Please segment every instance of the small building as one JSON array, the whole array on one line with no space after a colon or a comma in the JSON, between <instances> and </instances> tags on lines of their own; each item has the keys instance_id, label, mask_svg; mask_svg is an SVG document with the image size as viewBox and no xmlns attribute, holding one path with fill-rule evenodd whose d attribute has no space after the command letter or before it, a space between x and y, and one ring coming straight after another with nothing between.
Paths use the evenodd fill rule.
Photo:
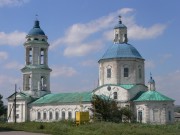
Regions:
<instances>
[{"instance_id":1,"label":"small building","mask_svg":"<svg viewBox=\"0 0 180 135\"><path fill-rule=\"evenodd\" d=\"M174 123L174 100L156 91L155 86L155 82L151 75L147 87L145 84L145 76L144 63L145 59L143 58L135 47L128 42L127 27L122 22L120 17L119 22L114 28L114 42L104 54L98 62L99 64L99 83L97 88L91 91L87 92L62 93L52 94L50 88L50 74L51 70L48 65L48 50L49 44L47 41L47 37L44 32L40 27L38 19L35 21L34 26L30 31L26 37L26 41L24 44L26 55L25 60L26 64L21 70L23 77L23 91L15 93L8 97L8 122L14 122L16 117L17 122L34 121L41 121L48 122L69 119L75 120L77 110L78 111L90 111L92 94L107 96L117 101L119 106L124 107L129 107L132 111L137 122L159 124ZM15 106L14 101L16 95L16 111L14 110ZM91 111L89 115L93 115Z\"/></svg>"}]
</instances>

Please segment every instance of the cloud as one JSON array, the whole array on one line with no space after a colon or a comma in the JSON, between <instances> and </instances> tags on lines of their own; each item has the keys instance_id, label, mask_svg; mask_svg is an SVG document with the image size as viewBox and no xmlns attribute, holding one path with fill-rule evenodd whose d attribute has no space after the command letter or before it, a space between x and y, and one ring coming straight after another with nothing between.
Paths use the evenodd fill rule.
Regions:
<instances>
[{"instance_id":1,"label":"cloud","mask_svg":"<svg viewBox=\"0 0 180 135\"><path fill-rule=\"evenodd\" d=\"M156 65L155 65L154 61L150 60L146 60L145 63L145 68L151 68L149 69L155 68Z\"/></svg>"},{"instance_id":2,"label":"cloud","mask_svg":"<svg viewBox=\"0 0 180 135\"><path fill-rule=\"evenodd\" d=\"M168 25L162 24L155 24L148 28L146 28L142 26L140 26L136 24L133 24L135 25L129 27L128 33L128 37L131 39L141 40L144 39L150 39L155 38L161 35L162 35L162 34L165 30L167 26Z\"/></svg>"},{"instance_id":3,"label":"cloud","mask_svg":"<svg viewBox=\"0 0 180 135\"><path fill-rule=\"evenodd\" d=\"M21 5L26 3L30 0L0 0L0 7L9 6L21 6Z\"/></svg>"},{"instance_id":4,"label":"cloud","mask_svg":"<svg viewBox=\"0 0 180 135\"><path fill-rule=\"evenodd\" d=\"M163 93L164 94L169 97L174 98L176 100L176 104L180 104L179 92L180 88L179 81L180 83L180 70L175 70L177 71L174 71L170 73L168 73L165 75L155 77L156 85L157 92L158 91L162 91Z\"/></svg>"},{"instance_id":5,"label":"cloud","mask_svg":"<svg viewBox=\"0 0 180 135\"><path fill-rule=\"evenodd\" d=\"M18 70L22 68L23 66L23 65L15 61L8 63L4 66L6 69L18 69Z\"/></svg>"},{"instance_id":6,"label":"cloud","mask_svg":"<svg viewBox=\"0 0 180 135\"><path fill-rule=\"evenodd\" d=\"M73 76L77 74L77 72L73 67L63 66L56 66L52 67L53 70L51 74L52 77L59 77L60 76L65 77L69 77Z\"/></svg>"},{"instance_id":7,"label":"cloud","mask_svg":"<svg viewBox=\"0 0 180 135\"><path fill-rule=\"evenodd\" d=\"M121 12L125 13L122 16L123 25L124 23L128 28L128 39L141 40L150 39L155 38L163 34L163 33L167 27L167 25L165 24L159 24L161 23L153 24L153 25L149 27L145 27L137 24L135 20L135 10L131 9L122 9ZM105 30L103 34L105 39L111 41L113 40L114 36L113 29L107 31L106 32Z\"/></svg>"},{"instance_id":8,"label":"cloud","mask_svg":"<svg viewBox=\"0 0 180 135\"><path fill-rule=\"evenodd\" d=\"M14 32L6 34L7 33L1 32L0 33L0 45L6 45L15 46L22 45L25 40L25 38L27 34L24 32L14 31Z\"/></svg>"},{"instance_id":9,"label":"cloud","mask_svg":"<svg viewBox=\"0 0 180 135\"><path fill-rule=\"evenodd\" d=\"M86 55L91 52L92 52L101 48L101 44L98 40L98 44L97 42L97 38L92 40L92 38L90 43L88 43L88 39L93 35L101 31L108 30L106 29L112 28L112 25L116 25L115 24L117 21L117 17L119 14L123 14L122 15L132 11L134 10L129 8L125 8L117 11L109 14L110 15L104 16L99 18L83 24L81 23L74 24L67 29L63 37L58 38L57 40L53 41L50 47L50 49L52 49L62 45L63 45L67 46L65 48L64 55L67 56L82 56Z\"/></svg>"},{"instance_id":10,"label":"cloud","mask_svg":"<svg viewBox=\"0 0 180 135\"><path fill-rule=\"evenodd\" d=\"M86 23L80 23L74 24L68 28L65 32L64 36L59 38L52 42L50 49L53 49L58 47L59 46L65 46L64 55L67 56L84 56L94 51L91 50L97 50L101 48L97 45L101 46L104 42L111 40L112 42L114 34L113 33L113 29L112 29L118 21L118 16L121 15L122 17L123 23L127 25L128 29L128 38L130 39L134 39L138 40L155 38L162 34L166 28L168 26L164 24L153 24L152 26L148 27L144 27L137 24L136 25L135 18L135 10L131 8L123 8L109 14ZM93 42L98 40L101 39L101 44L97 44L96 47L92 44L88 44L89 41Z\"/></svg>"},{"instance_id":11,"label":"cloud","mask_svg":"<svg viewBox=\"0 0 180 135\"><path fill-rule=\"evenodd\" d=\"M98 65L97 61L93 60L88 60L81 62L82 67L83 66L86 66L91 67L98 66Z\"/></svg>"},{"instance_id":12,"label":"cloud","mask_svg":"<svg viewBox=\"0 0 180 135\"><path fill-rule=\"evenodd\" d=\"M64 51L64 56L70 56L68 57L77 56L83 56L89 54L87 53L95 52L101 48L102 44L100 41L94 41L96 42L85 43L72 46L68 46Z\"/></svg>"},{"instance_id":13,"label":"cloud","mask_svg":"<svg viewBox=\"0 0 180 135\"><path fill-rule=\"evenodd\" d=\"M0 52L0 61L6 60L8 57L8 53L6 52Z\"/></svg>"}]
</instances>

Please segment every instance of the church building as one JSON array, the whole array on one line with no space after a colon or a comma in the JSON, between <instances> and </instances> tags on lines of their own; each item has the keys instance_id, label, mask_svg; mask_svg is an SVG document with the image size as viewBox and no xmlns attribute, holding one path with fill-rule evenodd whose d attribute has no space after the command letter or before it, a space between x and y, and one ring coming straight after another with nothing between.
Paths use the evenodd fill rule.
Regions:
<instances>
[{"instance_id":1,"label":"church building","mask_svg":"<svg viewBox=\"0 0 180 135\"><path fill-rule=\"evenodd\" d=\"M94 94L107 96L117 101L119 106L124 107L129 107L132 111L136 122L159 124L163 124L174 123L174 100L156 91L154 80L151 75L147 87L145 84L145 76L144 63L145 59L141 56L137 49L128 42L127 27L122 22L120 17L119 22L114 28L114 42L104 54L98 62L99 64L99 83L96 89L86 92L63 93L53 94L50 89L50 74L52 70L48 65L48 49L49 45L47 36L41 28L38 20L35 20L33 28L29 32L24 43L25 53L25 66L21 70L23 78L23 88L20 92L16 92L8 97L8 122L13 122L16 120L17 122L34 121L48 122L68 119L73 120L76 118L75 113L78 111L90 111L91 105L91 99ZM16 98L16 104L13 102ZM92 112L90 112L91 116Z\"/></svg>"}]
</instances>

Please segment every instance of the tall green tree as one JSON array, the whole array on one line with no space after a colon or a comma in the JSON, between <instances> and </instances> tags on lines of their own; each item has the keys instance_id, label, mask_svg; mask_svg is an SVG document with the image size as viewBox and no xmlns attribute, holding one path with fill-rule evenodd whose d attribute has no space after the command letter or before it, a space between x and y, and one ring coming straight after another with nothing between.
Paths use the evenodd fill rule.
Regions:
<instances>
[{"instance_id":1,"label":"tall green tree","mask_svg":"<svg viewBox=\"0 0 180 135\"><path fill-rule=\"evenodd\" d=\"M0 116L6 114L6 109L4 105L2 100L3 98L2 94L1 96L0 94Z\"/></svg>"},{"instance_id":2,"label":"tall green tree","mask_svg":"<svg viewBox=\"0 0 180 135\"><path fill-rule=\"evenodd\" d=\"M94 114L94 116L96 119L100 119L104 121L113 121L120 122L122 119L122 115L120 110L118 106L117 107L117 102L116 102L113 100L105 96L102 96L94 95L91 102L92 103L92 107L91 110Z\"/></svg>"},{"instance_id":3,"label":"tall green tree","mask_svg":"<svg viewBox=\"0 0 180 135\"><path fill-rule=\"evenodd\" d=\"M126 118L126 120L130 120L132 116L132 114L131 110L126 107L121 108L119 107L117 102L114 100L110 98L105 96L93 95L92 101L91 102L92 106L91 110L94 114L94 116L96 119L100 119L104 121L118 122L122 122L122 117L124 121L124 118Z\"/></svg>"}]
</instances>

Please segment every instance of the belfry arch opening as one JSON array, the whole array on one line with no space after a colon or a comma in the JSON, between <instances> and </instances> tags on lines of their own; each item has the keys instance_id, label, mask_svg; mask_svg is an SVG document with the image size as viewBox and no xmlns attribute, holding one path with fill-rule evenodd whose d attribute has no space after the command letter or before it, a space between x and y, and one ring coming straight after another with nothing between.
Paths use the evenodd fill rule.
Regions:
<instances>
[{"instance_id":1,"label":"belfry arch opening","mask_svg":"<svg viewBox=\"0 0 180 135\"><path fill-rule=\"evenodd\" d=\"M40 81L41 89L42 90L46 90L47 86L47 81L45 76L41 76L41 81L40 79L41 83Z\"/></svg>"}]
</instances>

